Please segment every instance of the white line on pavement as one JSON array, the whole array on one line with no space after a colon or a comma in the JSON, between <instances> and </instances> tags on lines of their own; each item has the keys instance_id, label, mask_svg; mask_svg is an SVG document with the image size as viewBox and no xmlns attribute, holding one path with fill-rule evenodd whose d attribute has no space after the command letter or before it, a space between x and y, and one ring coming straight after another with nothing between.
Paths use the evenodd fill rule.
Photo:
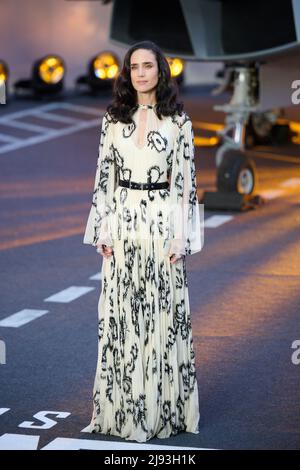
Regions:
<instances>
[{"instance_id":1,"label":"white line on pavement","mask_svg":"<svg viewBox=\"0 0 300 470\"><path fill-rule=\"evenodd\" d=\"M5 115L0 118L0 124L5 124L7 120L18 119L31 114L31 112L44 111L53 110L51 109L56 109L59 103L53 103L45 105L33 107L31 108L27 108L23 110L12 113L9 113Z\"/></svg>"},{"instance_id":2,"label":"white line on pavement","mask_svg":"<svg viewBox=\"0 0 300 470\"><path fill-rule=\"evenodd\" d=\"M291 178L289 179L284 181L280 183L280 186L283 187L289 187L287 188L294 187L300 187L300 178Z\"/></svg>"},{"instance_id":3,"label":"white line on pavement","mask_svg":"<svg viewBox=\"0 0 300 470\"><path fill-rule=\"evenodd\" d=\"M46 301L51 302L66 303L70 302L95 289L95 287L75 286L71 286L43 300Z\"/></svg>"},{"instance_id":4,"label":"white line on pavement","mask_svg":"<svg viewBox=\"0 0 300 470\"><path fill-rule=\"evenodd\" d=\"M0 327L11 327L16 328L28 323L33 320L42 316L49 312L47 311L49 310L28 309L24 309L20 311L7 317L0 321Z\"/></svg>"},{"instance_id":5,"label":"white line on pavement","mask_svg":"<svg viewBox=\"0 0 300 470\"><path fill-rule=\"evenodd\" d=\"M103 113L103 109L80 105L76 105L69 103L61 103L62 107L63 107L70 110L75 111L82 113L92 114L95 115L99 116L99 114Z\"/></svg>"},{"instance_id":6,"label":"white line on pavement","mask_svg":"<svg viewBox=\"0 0 300 470\"><path fill-rule=\"evenodd\" d=\"M231 215L215 215L208 217L204 222L204 226L207 228L214 228L218 227L223 224L233 219L235 217Z\"/></svg>"},{"instance_id":7,"label":"white line on pavement","mask_svg":"<svg viewBox=\"0 0 300 470\"><path fill-rule=\"evenodd\" d=\"M7 126L13 127L21 129L35 132L46 133L52 133L57 132L53 129L25 122L23 122L7 120L5 124Z\"/></svg>"},{"instance_id":8,"label":"white line on pavement","mask_svg":"<svg viewBox=\"0 0 300 470\"><path fill-rule=\"evenodd\" d=\"M96 274L89 277L90 280L101 280L101 272L97 273Z\"/></svg>"},{"instance_id":9,"label":"white line on pavement","mask_svg":"<svg viewBox=\"0 0 300 470\"><path fill-rule=\"evenodd\" d=\"M0 133L0 141L11 143L13 143L21 141L22 139L10 136L6 134Z\"/></svg>"},{"instance_id":10,"label":"white line on pavement","mask_svg":"<svg viewBox=\"0 0 300 470\"><path fill-rule=\"evenodd\" d=\"M41 436L31 435L19 434L15 434L5 433L0 438L0 450L37 450L40 437Z\"/></svg>"},{"instance_id":11,"label":"white line on pavement","mask_svg":"<svg viewBox=\"0 0 300 470\"><path fill-rule=\"evenodd\" d=\"M43 119L56 122L60 122L68 124L74 124L79 122L82 120L78 119L69 117L47 112L32 112L31 115L40 119Z\"/></svg>"},{"instance_id":12,"label":"white line on pavement","mask_svg":"<svg viewBox=\"0 0 300 470\"><path fill-rule=\"evenodd\" d=\"M7 114L0 118L0 124L5 124L6 120L17 119L21 118L25 116L31 115L31 113L63 109L67 109L84 113L88 113L90 114L99 116L99 115L103 114L103 109L99 108L100 109L90 107L77 105L73 105L68 103L55 102L46 105L31 107L33 108L27 108L23 110L12 113Z\"/></svg>"},{"instance_id":13,"label":"white line on pavement","mask_svg":"<svg viewBox=\"0 0 300 470\"><path fill-rule=\"evenodd\" d=\"M100 127L101 121L105 110L86 106L77 105L73 105L69 103L63 103L55 102L43 106L39 106L13 113L8 114L0 118L0 123L8 126L40 133L37 135L22 139L15 138L2 133L0 136L3 142L8 142L0 147L0 155L29 146L33 146L46 141L75 133L82 130L98 126ZM25 122L16 121L14 120L27 117L33 116L58 122L71 125L60 129L55 129ZM91 116L97 116L97 118L87 120L69 116L59 115L59 111L64 111L77 112L88 114ZM47 114L48 111L56 111L56 113L51 113Z\"/></svg>"},{"instance_id":14,"label":"white line on pavement","mask_svg":"<svg viewBox=\"0 0 300 470\"><path fill-rule=\"evenodd\" d=\"M261 189L260 194L263 198L271 200L272 199L274 199L284 194L284 190L276 189L271 189L269 190L262 190Z\"/></svg>"},{"instance_id":15,"label":"white line on pavement","mask_svg":"<svg viewBox=\"0 0 300 470\"><path fill-rule=\"evenodd\" d=\"M166 450L217 450L219 449L208 448L192 447L157 445L145 443L111 441L107 440L103 441L99 440L95 440L71 438L61 438L59 437L54 439L43 447L40 450L78 450L82 449L101 450ZM37 450L39 442L40 436L38 435L4 433L0 438L0 450Z\"/></svg>"},{"instance_id":16,"label":"white line on pavement","mask_svg":"<svg viewBox=\"0 0 300 470\"><path fill-rule=\"evenodd\" d=\"M41 449L44 450L72 450L82 449L109 450L137 450L141 449L146 450L152 450L156 449L165 450L183 450L187 449L198 450L201 448L191 447L187 447L160 445L148 444L140 443L124 442L93 440L84 439L64 438L56 438L51 442ZM207 450L209 449L200 449L202 450Z\"/></svg>"},{"instance_id":17,"label":"white line on pavement","mask_svg":"<svg viewBox=\"0 0 300 470\"><path fill-rule=\"evenodd\" d=\"M20 148L24 148L28 146L32 146L53 139L72 134L78 131L89 128L98 126L100 121L97 118L92 120L79 122L79 123L73 126L63 129L58 130L54 130L48 133L40 135L25 139L20 142L6 145L0 147L0 154L7 153L11 151L16 150Z\"/></svg>"}]
</instances>

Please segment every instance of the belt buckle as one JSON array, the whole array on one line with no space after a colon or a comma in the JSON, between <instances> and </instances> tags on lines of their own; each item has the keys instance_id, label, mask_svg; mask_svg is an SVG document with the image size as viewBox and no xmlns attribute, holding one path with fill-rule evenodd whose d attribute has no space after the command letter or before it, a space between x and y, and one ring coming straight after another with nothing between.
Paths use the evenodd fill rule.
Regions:
<instances>
[{"instance_id":1,"label":"belt buckle","mask_svg":"<svg viewBox=\"0 0 300 470\"><path fill-rule=\"evenodd\" d=\"M131 180L129 180L129 189L131 189Z\"/></svg>"},{"instance_id":2,"label":"belt buckle","mask_svg":"<svg viewBox=\"0 0 300 470\"><path fill-rule=\"evenodd\" d=\"M144 183L141 183L141 190L145 189L144 188Z\"/></svg>"}]
</instances>

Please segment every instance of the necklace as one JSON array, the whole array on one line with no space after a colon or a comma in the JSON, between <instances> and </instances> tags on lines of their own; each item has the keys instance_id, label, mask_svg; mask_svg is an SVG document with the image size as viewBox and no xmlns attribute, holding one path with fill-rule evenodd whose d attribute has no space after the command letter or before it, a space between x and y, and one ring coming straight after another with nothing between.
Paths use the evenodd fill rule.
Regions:
<instances>
[{"instance_id":1,"label":"necklace","mask_svg":"<svg viewBox=\"0 0 300 470\"><path fill-rule=\"evenodd\" d=\"M141 104L137 104L138 107L144 109L151 109L155 107L156 105Z\"/></svg>"}]
</instances>

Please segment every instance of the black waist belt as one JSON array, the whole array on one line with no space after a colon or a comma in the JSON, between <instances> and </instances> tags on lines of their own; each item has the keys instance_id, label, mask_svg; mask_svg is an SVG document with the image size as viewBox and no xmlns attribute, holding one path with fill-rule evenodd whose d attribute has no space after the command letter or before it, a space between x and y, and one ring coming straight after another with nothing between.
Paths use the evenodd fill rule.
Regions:
<instances>
[{"instance_id":1,"label":"black waist belt","mask_svg":"<svg viewBox=\"0 0 300 470\"><path fill-rule=\"evenodd\" d=\"M119 185L125 187L127 187L131 189L139 189L143 190L156 189L164 189L169 188L169 181L157 183L139 183L131 181L121 180L119 180Z\"/></svg>"}]
</instances>

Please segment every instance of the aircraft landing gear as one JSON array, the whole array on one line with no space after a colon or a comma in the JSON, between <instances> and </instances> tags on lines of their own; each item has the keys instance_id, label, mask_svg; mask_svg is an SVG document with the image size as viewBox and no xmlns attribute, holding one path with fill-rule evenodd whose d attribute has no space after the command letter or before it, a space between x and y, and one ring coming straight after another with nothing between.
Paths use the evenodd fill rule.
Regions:
<instances>
[{"instance_id":1,"label":"aircraft landing gear","mask_svg":"<svg viewBox=\"0 0 300 470\"><path fill-rule=\"evenodd\" d=\"M205 205L208 209L217 209L246 210L254 208L258 204L264 201L258 196L254 196L257 177L256 167L254 161L245 153L246 145L246 133L247 127L251 113L257 112L258 92L258 71L256 66L237 65L231 67L229 71L232 77L233 94L231 101L227 104L214 106L215 110L223 111L226 113L225 124L225 128L217 133L222 137L223 143L216 152L216 156L217 176L216 180L217 192L204 192L203 201Z\"/></svg>"}]
</instances>

